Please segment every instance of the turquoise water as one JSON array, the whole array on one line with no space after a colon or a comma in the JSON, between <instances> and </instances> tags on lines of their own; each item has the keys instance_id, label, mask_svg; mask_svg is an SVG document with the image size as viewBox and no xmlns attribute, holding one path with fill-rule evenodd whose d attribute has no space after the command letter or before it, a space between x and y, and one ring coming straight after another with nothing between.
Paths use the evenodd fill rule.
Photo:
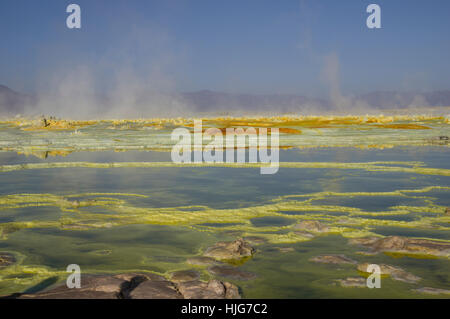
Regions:
<instances>
[{"instance_id":1,"label":"turquoise water","mask_svg":"<svg viewBox=\"0 0 450 319\"><path fill-rule=\"evenodd\" d=\"M265 238L266 243L256 246L257 254L239 268L257 274L256 280L244 281L228 280L237 284L246 298L427 298L410 290L421 286L450 289L450 261L446 258L419 259L410 257L394 258L385 254L370 256L360 254L361 248L347 244L350 235L357 231L382 235L394 235L450 240L449 224L442 211L450 205L449 189L423 189L432 186L450 187L450 176L331 168L281 168L275 175L261 175L258 168L197 167L127 168L66 168L26 169L0 173L0 252L9 252L16 256L16 265L0 268L0 295L40 288L65 279L65 268L70 264L79 264L83 273L113 273L135 271L150 271L165 275L174 270L193 268L186 263L187 258L200 254L207 247L221 240L233 240L242 236L259 236ZM422 162L426 167L450 169L449 148L437 147L406 147L382 150L338 149L330 148L280 151L280 162L328 162L361 163L380 161ZM345 288L335 284L336 279L361 276L354 265L329 265L312 263L309 258L322 254L334 254L341 253L359 262L384 263L401 267L423 279L419 284L408 284L384 278L381 289ZM0 165L58 162L170 162L170 153L130 151L120 153L106 152L76 152L63 157L49 157L45 159L8 152L0 152ZM326 234L304 241L285 241L283 235L294 232L293 225L304 219L317 219L334 227L341 227L342 217L355 222L349 232ZM381 194L400 190L423 190L416 193ZM211 278L206 269L200 268L203 279ZM422 218L433 219L434 230ZM373 194L358 195L353 192L368 192ZM293 248L284 252L279 247Z\"/></svg>"}]
</instances>

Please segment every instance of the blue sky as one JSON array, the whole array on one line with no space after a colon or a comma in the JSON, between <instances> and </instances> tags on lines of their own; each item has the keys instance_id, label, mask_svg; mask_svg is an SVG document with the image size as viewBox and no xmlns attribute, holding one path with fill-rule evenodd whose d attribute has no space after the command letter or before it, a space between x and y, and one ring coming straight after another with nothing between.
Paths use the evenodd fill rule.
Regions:
<instances>
[{"instance_id":1,"label":"blue sky","mask_svg":"<svg viewBox=\"0 0 450 319\"><path fill-rule=\"evenodd\" d=\"M100 91L114 86L114 81L124 73L162 89L184 91L207 89L231 92L262 93L289 93L313 96L327 96L329 84L323 76L328 56L336 56L339 67L339 84L344 94L357 94L379 90L429 90L450 89L450 0L419 1L415 0L364 1L358 0L275 1L193 0L189 1L115 0L38 0L2 0L0 6L0 35L2 43L0 53L0 83L20 91L31 92L37 91L73 74L88 74ZM80 4L82 12L82 30L71 30L66 27L66 6L71 3ZM371 30L366 27L366 6L371 3L380 4L382 11L382 29Z\"/></svg>"}]
</instances>

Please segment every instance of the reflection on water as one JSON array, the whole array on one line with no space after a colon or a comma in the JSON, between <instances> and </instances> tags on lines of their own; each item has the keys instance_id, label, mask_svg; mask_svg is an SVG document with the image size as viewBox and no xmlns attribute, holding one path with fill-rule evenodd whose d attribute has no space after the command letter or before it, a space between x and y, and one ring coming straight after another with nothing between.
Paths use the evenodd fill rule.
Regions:
<instances>
[{"instance_id":1,"label":"reflection on water","mask_svg":"<svg viewBox=\"0 0 450 319\"><path fill-rule=\"evenodd\" d=\"M359 247L348 245L348 238L375 235L431 238L450 241L449 218L444 209L450 205L450 176L412 172L335 168L331 167L281 168L276 175L260 175L257 168L199 167L99 168L73 167L6 171L0 173L0 252L12 252L17 259L15 266L0 268L0 295L27 290L42 281L64 278L66 265L74 263L79 264L85 273L111 273L135 271L151 271L165 275L170 271L190 268L185 259L199 254L207 247L221 240L232 240L238 237L261 237L265 241L257 247L257 254L240 267L258 275L256 279L244 282L231 280L239 286L246 298L284 298L423 297L410 291L417 286L387 279L383 279L383 289L341 288L334 280L360 275L353 265L330 265L312 263L309 259L320 254L343 254L359 262L384 263L399 266L424 279L419 286L449 289L450 283L449 258L419 259L410 257L396 258L385 254L363 255ZM282 162L337 162L341 163L398 162L397 166L410 167L420 162L420 167L450 169L448 148L433 147L411 148L407 147L383 150L335 149L285 150L279 154ZM0 165L32 163L75 162L110 163L115 162L169 162L171 156L166 152L106 152L75 152L63 157L36 158L0 151ZM316 220L327 224L331 233L308 238L294 227L303 220ZM202 269L202 279L212 275Z\"/></svg>"}]
</instances>

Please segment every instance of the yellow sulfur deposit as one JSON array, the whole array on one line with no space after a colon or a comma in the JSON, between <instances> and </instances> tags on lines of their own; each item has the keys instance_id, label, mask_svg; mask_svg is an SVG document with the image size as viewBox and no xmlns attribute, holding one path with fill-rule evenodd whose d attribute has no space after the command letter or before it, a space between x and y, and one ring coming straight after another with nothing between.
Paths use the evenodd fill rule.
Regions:
<instances>
[{"instance_id":1,"label":"yellow sulfur deposit","mask_svg":"<svg viewBox=\"0 0 450 319\"><path fill-rule=\"evenodd\" d=\"M82 162L52 162L50 163L32 163L9 165L0 165L0 172L5 172L21 170L43 169L56 168L73 168L77 167L88 168L101 168L105 169L116 168L159 168L182 167L190 168L201 167L218 167L241 168L258 168L271 165L263 163L190 163L156 162L126 162L104 163ZM399 172L428 175L433 175L450 176L450 169L438 168L427 168L417 164L412 167L396 166L387 166L385 162L352 163L324 162L280 162L279 165L282 168L327 168L340 169L363 170L377 172L377 171L392 172ZM409 162L397 162L397 164L404 164L408 165ZM389 165L393 162L387 162Z\"/></svg>"},{"instance_id":2,"label":"yellow sulfur deposit","mask_svg":"<svg viewBox=\"0 0 450 319\"><path fill-rule=\"evenodd\" d=\"M319 220L327 222L329 234L340 234L345 237L352 238L369 234L374 226L392 226L418 229L432 226L437 230L449 230L444 224L450 222L450 216L443 214L445 207L434 204L432 197L425 195L433 190L450 191L450 187L431 186L418 189L399 190L392 192L365 192L355 193L323 192L300 195L292 195L282 196L268 203L254 206L232 209L213 209L206 206L155 207L140 207L131 204L126 198L146 197L138 194L90 193L62 196L47 194L27 194L5 195L0 197L0 211L6 210L48 206L59 208L62 214L59 219L19 221L0 224L0 237L4 238L16 231L29 228L57 228L65 230L80 230L100 228L108 228L122 225L137 224L176 225L194 227L201 230L218 231L216 227L207 226L207 223L222 223L221 231L228 229L265 237L271 242L280 243L305 241L311 239L295 231L292 225L257 227L250 221L254 218L273 216L287 218L295 222L306 220ZM384 197L395 196L404 198L424 200L425 206L394 206L385 211L373 212L354 207L320 204L321 200L333 198L373 197ZM412 220L390 220L376 217L406 215L413 213L428 213L434 216L425 216ZM305 212L301 214L287 216L284 212L290 211ZM102 208L102 213L94 212L91 208ZM346 213L336 215L332 212Z\"/></svg>"}]
</instances>

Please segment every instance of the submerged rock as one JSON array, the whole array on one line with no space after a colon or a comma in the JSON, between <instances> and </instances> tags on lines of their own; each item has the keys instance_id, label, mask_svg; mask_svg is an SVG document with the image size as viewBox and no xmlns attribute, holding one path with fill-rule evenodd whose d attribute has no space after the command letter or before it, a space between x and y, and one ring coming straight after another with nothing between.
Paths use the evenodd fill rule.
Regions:
<instances>
[{"instance_id":1,"label":"submerged rock","mask_svg":"<svg viewBox=\"0 0 450 319\"><path fill-rule=\"evenodd\" d=\"M366 256L373 256L377 254L376 252L359 251L358 251L354 253L357 253L355 254Z\"/></svg>"},{"instance_id":2,"label":"submerged rock","mask_svg":"<svg viewBox=\"0 0 450 319\"><path fill-rule=\"evenodd\" d=\"M410 254L428 255L450 257L450 243L439 241L424 239L417 239L398 236L391 236L383 238L373 237L351 239L350 244L358 244L369 248L376 252L396 252Z\"/></svg>"},{"instance_id":3,"label":"submerged rock","mask_svg":"<svg viewBox=\"0 0 450 319\"><path fill-rule=\"evenodd\" d=\"M218 264L218 263L214 258L202 256L198 256L194 257L188 258L186 262L189 264L197 266L208 266Z\"/></svg>"},{"instance_id":4,"label":"submerged rock","mask_svg":"<svg viewBox=\"0 0 450 319\"><path fill-rule=\"evenodd\" d=\"M0 252L0 268L7 267L12 265L16 263L16 259L13 254L6 252Z\"/></svg>"},{"instance_id":5,"label":"submerged rock","mask_svg":"<svg viewBox=\"0 0 450 319\"><path fill-rule=\"evenodd\" d=\"M110 255L112 252L112 250L105 249L103 250L99 250L91 251L90 253L95 255L102 256Z\"/></svg>"},{"instance_id":6,"label":"submerged rock","mask_svg":"<svg viewBox=\"0 0 450 319\"><path fill-rule=\"evenodd\" d=\"M193 270L181 270L183 271L178 271L171 273L171 278L170 276L171 281L176 282L181 282L197 280L200 276L200 275L197 271Z\"/></svg>"},{"instance_id":7,"label":"submerged rock","mask_svg":"<svg viewBox=\"0 0 450 319\"><path fill-rule=\"evenodd\" d=\"M408 272L407 272L401 268L389 265L383 264L378 264L379 268L380 266L381 275L388 275L394 280L400 281L408 283L415 283L421 280L421 278L412 274ZM369 265L369 263L358 264L358 270L362 272L367 273L367 269Z\"/></svg>"},{"instance_id":8,"label":"submerged rock","mask_svg":"<svg viewBox=\"0 0 450 319\"><path fill-rule=\"evenodd\" d=\"M33 294L15 294L9 297L24 299L190 299L194 298L199 299L207 298L222 299L229 299L240 298L239 292L237 287L230 283L217 280L213 280L206 282L194 279L196 277L192 272L187 277L189 271L184 271L183 275L179 272L175 272L180 278L170 281L161 276L154 274L141 274L135 273L123 274L112 276L82 276L81 281L81 288L77 288L69 289L65 283L45 291ZM185 282L184 279L193 279Z\"/></svg>"},{"instance_id":9,"label":"submerged rock","mask_svg":"<svg viewBox=\"0 0 450 319\"><path fill-rule=\"evenodd\" d=\"M354 287L363 288L367 287L366 279L361 277L349 277L345 279L340 279L336 280L342 287L346 287L346 288L350 287Z\"/></svg>"},{"instance_id":10,"label":"submerged rock","mask_svg":"<svg viewBox=\"0 0 450 319\"><path fill-rule=\"evenodd\" d=\"M224 277L242 281L254 279L257 277L256 274L238 269L237 267L227 266L212 266L208 268L208 271L212 274L220 277Z\"/></svg>"},{"instance_id":11,"label":"submerged rock","mask_svg":"<svg viewBox=\"0 0 450 319\"><path fill-rule=\"evenodd\" d=\"M360 245L362 246L369 247L379 240L381 238L379 237L374 237L373 236L369 237L353 238L349 240L349 243L353 245Z\"/></svg>"},{"instance_id":12,"label":"submerged rock","mask_svg":"<svg viewBox=\"0 0 450 319\"><path fill-rule=\"evenodd\" d=\"M262 237L256 236L247 236L243 238L243 239L251 245L258 245L267 243L267 239Z\"/></svg>"},{"instance_id":13,"label":"submerged rock","mask_svg":"<svg viewBox=\"0 0 450 319\"><path fill-rule=\"evenodd\" d=\"M298 236L310 239L310 238L314 238L315 236L313 234L306 231L295 231L294 234Z\"/></svg>"},{"instance_id":14,"label":"submerged rock","mask_svg":"<svg viewBox=\"0 0 450 319\"><path fill-rule=\"evenodd\" d=\"M446 145L447 145L449 141L449 137L444 135L440 135L442 136L435 136L431 138L428 139L428 140L431 144Z\"/></svg>"},{"instance_id":15,"label":"submerged rock","mask_svg":"<svg viewBox=\"0 0 450 319\"><path fill-rule=\"evenodd\" d=\"M443 289L437 288L425 287L421 287L423 288L416 289L412 289L412 291L413 291L425 294L430 294L434 295L445 294L450 295L450 290Z\"/></svg>"},{"instance_id":16,"label":"submerged rock","mask_svg":"<svg viewBox=\"0 0 450 319\"><path fill-rule=\"evenodd\" d=\"M286 253L295 251L296 250L292 247L275 247L273 248L281 252L282 253Z\"/></svg>"},{"instance_id":17,"label":"submerged rock","mask_svg":"<svg viewBox=\"0 0 450 319\"><path fill-rule=\"evenodd\" d=\"M329 230L328 226L325 225L318 221L314 220L306 220L294 225L294 229L301 230L303 230L313 232L323 233L324 232L328 232Z\"/></svg>"},{"instance_id":18,"label":"submerged rock","mask_svg":"<svg viewBox=\"0 0 450 319\"><path fill-rule=\"evenodd\" d=\"M238 239L232 242L217 242L214 246L207 248L203 255L209 257L219 260L230 260L241 259L245 257L250 257L254 254L255 250L250 244L242 239Z\"/></svg>"},{"instance_id":19,"label":"submerged rock","mask_svg":"<svg viewBox=\"0 0 450 319\"><path fill-rule=\"evenodd\" d=\"M75 201L69 202L71 206L73 206L75 208L79 208L80 206L80 202L77 200L73 200Z\"/></svg>"},{"instance_id":20,"label":"submerged rock","mask_svg":"<svg viewBox=\"0 0 450 319\"><path fill-rule=\"evenodd\" d=\"M343 255L320 255L310 259L310 261L319 263L336 264L356 264L357 262Z\"/></svg>"}]
</instances>

